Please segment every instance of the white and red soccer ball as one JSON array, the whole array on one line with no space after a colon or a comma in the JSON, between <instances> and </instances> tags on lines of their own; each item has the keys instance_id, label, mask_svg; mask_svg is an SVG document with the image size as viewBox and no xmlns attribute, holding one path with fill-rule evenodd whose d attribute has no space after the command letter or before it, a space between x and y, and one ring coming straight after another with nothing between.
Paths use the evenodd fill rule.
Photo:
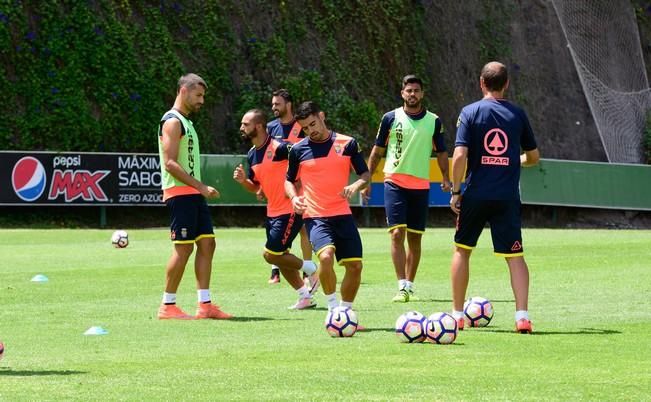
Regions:
<instances>
[{"instance_id":1,"label":"white and red soccer ball","mask_svg":"<svg viewBox=\"0 0 651 402\"><path fill-rule=\"evenodd\" d=\"M122 230L118 230L114 231L111 237L111 241L112 245L116 248L123 248L127 247L129 243L128 234L126 231Z\"/></svg>"},{"instance_id":2,"label":"white and red soccer ball","mask_svg":"<svg viewBox=\"0 0 651 402\"><path fill-rule=\"evenodd\" d=\"M493 307L490 301L482 297L475 296L468 299L464 304L464 318L470 327L484 327L489 324L493 316Z\"/></svg>"},{"instance_id":3,"label":"white and red soccer ball","mask_svg":"<svg viewBox=\"0 0 651 402\"><path fill-rule=\"evenodd\" d=\"M325 328L329 335L333 337L352 337L355 333L357 331L358 321L356 313L349 307L338 306L329 311L325 320Z\"/></svg>"},{"instance_id":4,"label":"white and red soccer ball","mask_svg":"<svg viewBox=\"0 0 651 402\"><path fill-rule=\"evenodd\" d=\"M395 333L401 342L410 343L419 343L424 341L426 337L425 334L426 317L418 311L410 311L399 316L395 324Z\"/></svg>"},{"instance_id":5,"label":"white and red soccer ball","mask_svg":"<svg viewBox=\"0 0 651 402\"><path fill-rule=\"evenodd\" d=\"M428 342L439 344L450 344L454 342L458 333L458 326L457 322L450 314L443 312L437 312L429 316L426 321L425 334Z\"/></svg>"}]
</instances>

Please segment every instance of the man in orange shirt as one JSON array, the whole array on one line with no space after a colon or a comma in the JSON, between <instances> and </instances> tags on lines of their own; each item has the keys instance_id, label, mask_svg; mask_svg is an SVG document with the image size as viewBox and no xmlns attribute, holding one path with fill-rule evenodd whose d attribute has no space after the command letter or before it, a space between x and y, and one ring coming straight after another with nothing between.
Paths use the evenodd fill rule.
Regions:
<instances>
[{"instance_id":1,"label":"man in orange shirt","mask_svg":"<svg viewBox=\"0 0 651 402\"><path fill-rule=\"evenodd\" d=\"M234 169L233 178L247 190L253 193L263 191L268 201L266 227L267 241L264 248L263 256L268 263L277 266L287 281L298 293L299 299L290 309L300 310L317 307L312 297L319 285L315 264L310 261L304 261L290 253L292 243L303 225L302 216L294 212L290 201L285 194L284 185L288 162L288 154L292 144L274 139L267 133L265 113L258 109L250 110L242 117L240 131L242 137L251 141L253 145L247 156L249 167L247 177L241 164ZM308 275L308 285L305 284L299 274L299 269Z\"/></svg>"},{"instance_id":2,"label":"man in orange shirt","mask_svg":"<svg viewBox=\"0 0 651 402\"><path fill-rule=\"evenodd\" d=\"M295 212L303 215L306 228L313 248L319 259L320 267L319 274L322 287L327 299L329 310L339 305L336 294L336 275L334 269L335 258L345 269L345 273L341 286L341 305L351 308L361 282L362 260L362 242L349 206L348 200L361 189L368 185L370 174L357 142L351 137L337 133L328 129L325 124L325 116L316 103L309 101L301 104L296 111L296 119L308 137L294 145L289 154L289 164L286 177L285 190L292 203ZM348 184L351 165L359 177L354 183ZM298 195L295 184L299 178L304 191L303 195Z\"/></svg>"},{"instance_id":3,"label":"man in orange shirt","mask_svg":"<svg viewBox=\"0 0 651 402\"><path fill-rule=\"evenodd\" d=\"M282 88L272 92L271 107L273 113L276 118L268 123L266 128L267 132L271 137L280 141L287 142L294 144L305 138L305 134L294 118L293 109L293 100L291 94L285 89ZM303 260L308 263L313 264L312 259L312 251L306 231L303 226L299 233ZM268 282L271 284L279 283L280 279L278 268L272 265L271 276ZM282 175L283 181L285 176L285 171Z\"/></svg>"}]
</instances>

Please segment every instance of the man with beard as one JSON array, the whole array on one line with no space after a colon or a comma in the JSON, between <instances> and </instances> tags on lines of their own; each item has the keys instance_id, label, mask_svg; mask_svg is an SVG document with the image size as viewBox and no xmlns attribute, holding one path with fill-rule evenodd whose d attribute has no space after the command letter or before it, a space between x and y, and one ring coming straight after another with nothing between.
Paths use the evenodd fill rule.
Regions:
<instances>
[{"instance_id":1,"label":"man with beard","mask_svg":"<svg viewBox=\"0 0 651 402\"><path fill-rule=\"evenodd\" d=\"M272 100L271 104L273 113L276 118L267 124L267 131L270 136L280 141L288 142L294 144L303 139L305 135L300 126L294 119L292 104L292 97L287 90L282 88L272 92ZM311 259L312 257L312 249L307 234L303 226L300 231L300 241L303 260L307 263L314 264ZM271 276L269 280L270 284L278 283L280 279L278 268L272 265Z\"/></svg>"},{"instance_id":2,"label":"man with beard","mask_svg":"<svg viewBox=\"0 0 651 402\"><path fill-rule=\"evenodd\" d=\"M201 182L199 141L197 134L188 116L198 111L204 103L204 97L207 86L204 80L196 74L188 74L181 77L178 82L177 93L173 108L164 114L159 124L159 150L162 179L163 199L170 210L171 222L171 239L174 245L172 255L167 264L165 290L158 314L158 319L194 319L176 306L176 293L187 263L196 242L195 270L198 292L198 306L195 318L203 319L227 319L232 317L213 304L209 289L215 242L211 217L205 198L215 198L220 195L216 189Z\"/></svg>"},{"instance_id":3,"label":"man with beard","mask_svg":"<svg viewBox=\"0 0 651 402\"><path fill-rule=\"evenodd\" d=\"M298 293L299 299L290 309L300 310L317 307L312 297L318 288L319 282L314 263L302 260L290 253L291 245L303 224L302 216L294 212L291 202L285 194L284 184L288 163L288 156L291 144L274 139L266 132L266 118L260 109L250 110L242 117L240 131L242 137L252 142L253 146L249 151L247 157L249 167L247 176L241 164L235 168L232 178L252 193L264 192L268 201L267 208L266 233L267 239L262 257L269 263L277 266L285 279ZM308 277L309 289L301 278L298 270L302 270Z\"/></svg>"},{"instance_id":4,"label":"man with beard","mask_svg":"<svg viewBox=\"0 0 651 402\"><path fill-rule=\"evenodd\" d=\"M367 166L360 149L354 138L329 130L325 124L325 116L316 103L309 101L298 106L296 113L296 119L308 137L291 147L285 185L285 190L292 203L295 212L304 215L305 224L311 243L320 262L319 277L330 309L339 305L336 294L337 279L334 269L335 260L345 267L345 274L340 286L341 306L351 308L361 282L362 260L362 242L348 202L357 192L368 184L370 177ZM353 184L348 184L351 167L359 177ZM305 193L299 194L295 186L299 176Z\"/></svg>"},{"instance_id":5,"label":"man with beard","mask_svg":"<svg viewBox=\"0 0 651 402\"><path fill-rule=\"evenodd\" d=\"M437 155L437 162L442 174L441 188L445 193L451 189L448 173L448 157L445 146L443 128L439 117L423 108L422 101L424 94L422 80L413 74L403 77L401 95L404 101L403 106L389 112L383 116L369 160L369 169L372 174L377 167L382 157L386 155L384 167L384 201L388 230L391 236L391 255L398 282L398 293L392 300L396 302L418 301L412 290L421 255L421 243L426 224L429 204L430 174L430 158L433 150ZM369 189L365 189L362 194L366 199L369 195ZM408 244L407 253L404 246L405 236Z\"/></svg>"}]
</instances>

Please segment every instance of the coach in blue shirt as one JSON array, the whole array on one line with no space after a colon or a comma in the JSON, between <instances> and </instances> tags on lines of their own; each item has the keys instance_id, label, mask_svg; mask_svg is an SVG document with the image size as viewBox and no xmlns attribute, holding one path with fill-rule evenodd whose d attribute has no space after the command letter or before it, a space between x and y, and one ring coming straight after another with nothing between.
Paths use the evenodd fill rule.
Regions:
<instances>
[{"instance_id":1,"label":"coach in blue shirt","mask_svg":"<svg viewBox=\"0 0 651 402\"><path fill-rule=\"evenodd\" d=\"M525 112L504 98L504 94L509 84L507 69L501 62L490 62L481 69L480 84L484 98L463 108L457 122L457 131L452 164L452 176L453 186L450 206L457 215L457 228L454 239L455 247L451 267L451 276L453 299L453 314L462 330L464 325L463 314L463 305L469 278L469 261L471 253L486 223L490 224L492 240L495 254L504 257L510 270L511 281L516 303L516 331L522 333L532 333L532 326L528 316L528 300L529 274L527 265L524 259L521 229L519 182L521 166L533 166L539 161L539 154L533 132ZM466 190L461 195L461 183L467 162Z\"/></svg>"}]
</instances>

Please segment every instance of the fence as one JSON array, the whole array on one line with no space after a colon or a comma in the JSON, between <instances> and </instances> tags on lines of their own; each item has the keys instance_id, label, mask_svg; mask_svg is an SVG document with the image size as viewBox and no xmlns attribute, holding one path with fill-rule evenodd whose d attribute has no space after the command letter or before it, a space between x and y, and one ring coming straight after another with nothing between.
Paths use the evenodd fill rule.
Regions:
<instances>
[{"instance_id":1,"label":"fence","mask_svg":"<svg viewBox=\"0 0 651 402\"><path fill-rule=\"evenodd\" d=\"M160 164L157 154L70 153L0 151L0 205L52 205L97 206L162 205ZM521 184L522 202L528 204L635 210L651 210L651 166L645 165L617 164L544 159L535 167L522 169ZM211 205L233 205L250 206L263 204L232 179L233 168L240 163L245 163L244 155L203 155L201 159L202 180L220 190L221 198L210 201ZM431 176L430 206L448 206L449 196L440 190L441 175L435 159L431 159ZM381 164L372 178L369 206L383 206Z\"/></svg>"}]
</instances>

